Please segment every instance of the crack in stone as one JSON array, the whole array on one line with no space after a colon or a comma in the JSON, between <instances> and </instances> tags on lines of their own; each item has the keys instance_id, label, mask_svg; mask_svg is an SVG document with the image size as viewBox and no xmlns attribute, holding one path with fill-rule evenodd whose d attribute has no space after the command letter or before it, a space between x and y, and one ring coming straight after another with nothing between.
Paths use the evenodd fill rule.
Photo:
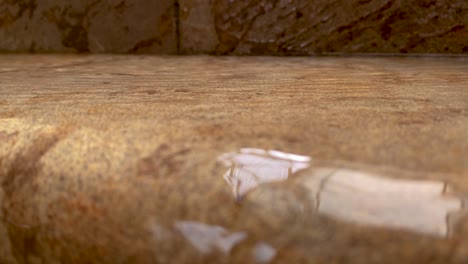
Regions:
<instances>
[{"instance_id":1,"label":"crack in stone","mask_svg":"<svg viewBox=\"0 0 468 264\"><path fill-rule=\"evenodd\" d=\"M174 3L174 17L175 21L176 47L176 53L179 54L180 54L181 50L181 45L180 40L181 36L180 31L180 5L178 0L175 0Z\"/></svg>"}]
</instances>

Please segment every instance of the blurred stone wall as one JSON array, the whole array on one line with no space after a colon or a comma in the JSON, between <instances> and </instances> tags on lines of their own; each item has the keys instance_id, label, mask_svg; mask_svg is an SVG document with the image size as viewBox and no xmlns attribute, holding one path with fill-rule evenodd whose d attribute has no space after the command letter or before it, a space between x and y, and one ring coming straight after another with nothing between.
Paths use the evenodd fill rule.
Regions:
<instances>
[{"instance_id":1,"label":"blurred stone wall","mask_svg":"<svg viewBox=\"0 0 468 264\"><path fill-rule=\"evenodd\" d=\"M103 53L210 54L289 55L303 55L329 53L431 53L468 54L468 1L462 0L180 0L0 0L0 52L80 52Z\"/></svg>"},{"instance_id":2,"label":"blurred stone wall","mask_svg":"<svg viewBox=\"0 0 468 264\"><path fill-rule=\"evenodd\" d=\"M177 41L175 31L175 15L174 2L170 0L0 0L0 51L19 52L67 52L118 53L177 53Z\"/></svg>"}]
</instances>

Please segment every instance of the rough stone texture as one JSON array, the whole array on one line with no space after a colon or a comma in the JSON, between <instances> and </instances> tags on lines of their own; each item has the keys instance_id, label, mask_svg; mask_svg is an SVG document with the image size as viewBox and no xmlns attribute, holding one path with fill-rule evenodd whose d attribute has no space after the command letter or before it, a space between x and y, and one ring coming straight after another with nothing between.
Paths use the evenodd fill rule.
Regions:
<instances>
[{"instance_id":1,"label":"rough stone texture","mask_svg":"<svg viewBox=\"0 0 468 264\"><path fill-rule=\"evenodd\" d=\"M0 52L81 52L104 53L161 53L172 54L177 53L174 1L170 0L152 0L148 1L130 0L89 0L57 1L35 0L1 0L0 5Z\"/></svg>"},{"instance_id":2,"label":"rough stone texture","mask_svg":"<svg viewBox=\"0 0 468 264\"><path fill-rule=\"evenodd\" d=\"M387 177L420 181L430 180L449 184L452 191L441 194L466 199L468 192L468 115L468 64L465 58L317 58L195 57L3 55L0 60L0 218L0 263L254 263L252 250L260 243L276 250L272 263L468 263L468 220L463 213L454 222L448 237L437 237L401 230L355 224L318 214L307 199L302 180L308 174L292 175L290 181L260 185L238 203L223 178L227 168L217 162L219 155L246 147L280 150L312 157L312 165L317 166L321 161L340 164L360 164L381 173L391 169ZM226 237L245 232L247 237L235 245L228 255L216 250L208 254L201 254L174 226L179 221L192 221L227 233Z\"/></svg>"},{"instance_id":3,"label":"rough stone texture","mask_svg":"<svg viewBox=\"0 0 468 264\"><path fill-rule=\"evenodd\" d=\"M217 35L215 27L212 0L194 0L192 1L179 1L179 22L180 52L183 54L212 53L216 50L218 43Z\"/></svg>"},{"instance_id":4,"label":"rough stone texture","mask_svg":"<svg viewBox=\"0 0 468 264\"><path fill-rule=\"evenodd\" d=\"M180 16L181 52L186 53L248 54L298 55L322 53L441 53L468 54L468 2L463 0L412 0L408 1L390 0L340 0L336 1L322 0L253 0L243 1L221 0L202 1L196 0L180 0Z\"/></svg>"},{"instance_id":5,"label":"rough stone texture","mask_svg":"<svg viewBox=\"0 0 468 264\"><path fill-rule=\"evenodd\" d=\"M0 4L0 52L67 52L122 53L194 54L198 53L229 54L307 55L320 53L429 53L468 54L468 2L463 0L412 0L408 1L394 0L340 0L336 1L320 0L253 0L243 1L221 0L87 0L83 1L3 0Z\"/></svg>"}]
</instances>

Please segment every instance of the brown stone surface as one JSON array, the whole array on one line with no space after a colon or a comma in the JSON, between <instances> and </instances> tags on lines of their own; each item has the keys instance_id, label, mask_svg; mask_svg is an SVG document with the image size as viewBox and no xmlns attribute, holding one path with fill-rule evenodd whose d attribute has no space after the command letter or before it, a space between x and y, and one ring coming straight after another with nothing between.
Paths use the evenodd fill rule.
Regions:
<instances>
[{"instance_id":1,"label":"brown stone surface","mask_svg":"<svg viewBox=\"0 0 468 264\"><path fill-rule=\"evenodd\" d=\"M327 53L468 53L468 2L463 0L454 1L450 0L416 0L406 1L384 0L342 0L338 1L318 0L253 0L243 1L221 0L202 1L196 0L180 0L181 53L200 53L209 52L219 54L261 54L290 55Z\"/></svg>"},{"instance_id":2,"label":"brown stone surface","mask_svg":"<svg viewBox=\"0 0 468 264\"><path fill-rule=\"evenodd\" d=\"M203 54L304 55L328 53L427 53L468 54L468 2L461 0L413 0L409 1L379 0L328 1L322 0L255 0L243 1L221 0L108 0L65 1L25 0L18 1L6 0L0 2L0 52L71 52L116 53Z\"/></svg>"},{"instance_id":3,"label":"brown stone surface","mask_svg":"<svg viewBox=\"0 0 468 264\"><path fill-rule=\"evenodd\" d=\"M0 263L254 263L255 259L275 263L468 263L468 224L464 208L468 187L468 64L465 58L324 58L196 57L3 55L0 60ZM262 184L237 197L232 193L243 189L228 185L225 177L234 177L250 170L269 177L286 172L290 180ZM250 150L258 161L240 166L235 161L245 147L288 152L312 157L310 168L295 172L292 161L257 150ZM337 172L331 176L319 168L331 168ZM224 165L232 161L231 171ZM349 173L353 169L367 174Z\"/></svg>"},{"instance_id":4,"label":"brown stone surface","mask_svg":"<svg viewBox=\"0 0 468 264\"><path fill-rule=\"evenodd\" d=\"M35 0L2 0L0 4L0 52L81 52L104 53L158 53L173 54L177 52L174 2L170 0L152 0L148 1L130 0L110 0L106 1L94 0L55 1Z\"/></svg>"}]
</instances>

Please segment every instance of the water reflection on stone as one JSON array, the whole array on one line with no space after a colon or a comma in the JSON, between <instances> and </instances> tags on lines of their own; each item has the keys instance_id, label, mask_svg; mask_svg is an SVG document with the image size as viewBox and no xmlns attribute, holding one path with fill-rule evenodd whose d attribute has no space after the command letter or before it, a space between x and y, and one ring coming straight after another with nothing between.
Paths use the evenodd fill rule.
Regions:
<instances>
[{"instance_id":1,"label":"water reflection on stone","mask_svg":"<svg viewBox=\"0 0 468 264\"><path fill-rule=\"evenodd\" d=\"M309 197L315 202L318 212L335 218L352 222L376 226L405 229L420 233L429 234L443 237L447 235L449 230L448 215L462 209L462 203L460 199L445 192L447 188L445 183L438 181L409 180L386 178L371 174L349 169L321 169L304 178L303 184L309 191Z\"/></svg>"},{"instance_id":2,"label":"water reflection on stone","mask_svg":"<svg viewBox=\"0 0 468 264\"><path fill-rule=\"evenodd\" d=\"M299 183L307 192L307 196L317 212L336 219L359 224L397 229L402 229L414 232L442 237L448 236L449 230L449 216L453 213L460 212L463 206L461 199L453 194L449 194L447 184L441 181L419 180L410 180L384 177L374 173L344 168L329 168L321 167L309 168L310 158L306 157L277 151L268 151L260 149L242 149L237 153L224 154L218 159L230 168L223 177L232 188L234 195L237 200L250 190L265 182L286 180L290 176L301 169L307 169L299 179Z\"/></svg>"},{"instance_id":3,"label":"water reflection on stone","mask_svg":"<svg viewBox=\"0 0 468 264\"><path fill-rule=\"evenodd\" d=\"M230 168L224 175L224 179L232 188L235 198L239 200L250 190L263 183L268 182L285 180L294 173L302 169L309 167L310 161L309 157L271 150L267 151L260 149L245 148L241 149L239 153L226 153L218 158L225 165Z\"/></svg>"},{"instance_id":4,"label":"water reflection on stone","mask_svg":"<svg viewBox=\"0 0 468 264\"><path fill-rule=\"evenodd\" d=\"M264 242L258 242L254 247L252 251L254 258L257 263L268 263L272 260L273 260L276 255L276 251L273 247L268 244Z\"/></svg>"},{"instance_id":5,"label":"water reflection on stone","mask_svg":"<svg viewBox=\"0 0 468 264\"><path fill-rule=\"evenodd\" d=\"M248 234L242 231L236 232L230 232L223 227L215 225L210 225L193 221L177 221L174 225L175 229L179 231L186 240L199 252L203 254L210 254L219 251L227 255L231 252L233 248L244 242L247 238ZM257 263L261 263L263 264L268 263L274 259L277 252L272 246L265 242L261 241L255 244L251 249L253 260Z\"/></svg>"},{"instance_id":6,"label":"water reflection on stone","mask_svg":"<svg viewBox=\"0 0 468 264\"><path fill-rule=\"evenodd\" d=\"M242 241L247 237L247 233L243 232L237 232L229 233L224 227L213 225L209 225L192 221L177 221L174 226L198 251L204 254L209 254L216 250L218 250L226 254L230 252L232 248Z\"/></svg>"}]
</instances>

